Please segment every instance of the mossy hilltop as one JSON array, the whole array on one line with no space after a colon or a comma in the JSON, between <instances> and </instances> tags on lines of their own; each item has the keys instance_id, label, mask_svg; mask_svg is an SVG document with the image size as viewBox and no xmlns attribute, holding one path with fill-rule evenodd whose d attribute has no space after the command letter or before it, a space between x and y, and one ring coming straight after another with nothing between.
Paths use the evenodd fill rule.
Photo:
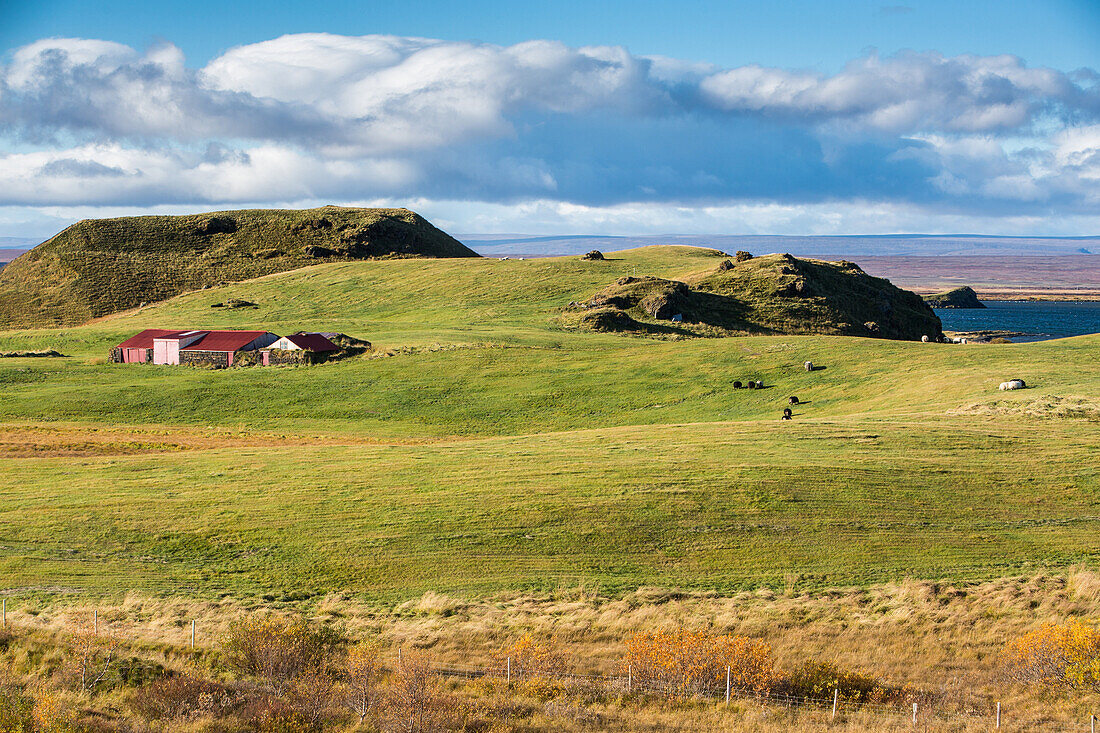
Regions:
<instances>
[{"instance_id":1,"label":"mossy hilltop","mask_svg":"<svg viewBox=\"0 0 1100 733\"><path fill-rule=\"evenodd\" d=\"M716 267L676 280L654 277L623 277L588 300L569 308L563 318L567 325L598 331L655 332L713 335L741 333L832 334L918 340L924 335L937 340L942 334L941 322L918 295L895 287L887 280L870 276L852 262L836 263L795 258L787 253L749 259L736 263L725 259ZM677 313L683 322L670 322Z\"/></svg>"},{"instance_id":2,"label":"mossy hilltop","mask_svg":"<svg viewBox=\"0 0 1100 733\"><path fill-rule=\"evenodd\" d=\"M328 261L399 257L477 257L476 253L408 209L366 209L328 206L309 210L239 210L180 216L150 216L80 221L0 270L0 327L67 326L209 286L248 279Z\"/></svg>"}]
</instances>

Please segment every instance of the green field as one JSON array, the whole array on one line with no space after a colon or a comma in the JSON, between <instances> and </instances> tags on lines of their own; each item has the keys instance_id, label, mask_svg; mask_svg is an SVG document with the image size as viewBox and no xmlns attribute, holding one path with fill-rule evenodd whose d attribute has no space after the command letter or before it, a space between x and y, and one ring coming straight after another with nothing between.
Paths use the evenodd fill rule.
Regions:
<instances>
[{"instance_id":1,"label":"green field","mask_svg":"<svg viewBox=\"0 0 1100 733\"><path fill-rule=\"evenodd\" d=\"M611 254L611 260L392 260L327 264L191 294L79 327L0 333L0 351L56 347L69 359L0 359L0 570L8 587L279 597L340 591L386 600L414 597L429 589L468 594L587 585L613 592L648 584L728 591L762 584L819 587L869 583L913 576L962 579L1000 577L1026 567L1064 565L1100 557L1100 370L1095 363L1100 336L1021 345L953 346L831 336L660 338L574 332L561 327L561 308L628 274L681 278L717 265L717 253L690 248L651 248ZM311 367L209 370L101 363L112 345L146 327L339 330L375 343L375 356ZM1001 394L996 384L1014 376L1028 380L1029 390ZM229 297L256 302L259 309L211 309ZM778 420L790 394L803 400L790 423ZM762 378L768 390L733 390L733 381ZM826 368L807 374L806 359Z\"/></svg>"}]
</instances>

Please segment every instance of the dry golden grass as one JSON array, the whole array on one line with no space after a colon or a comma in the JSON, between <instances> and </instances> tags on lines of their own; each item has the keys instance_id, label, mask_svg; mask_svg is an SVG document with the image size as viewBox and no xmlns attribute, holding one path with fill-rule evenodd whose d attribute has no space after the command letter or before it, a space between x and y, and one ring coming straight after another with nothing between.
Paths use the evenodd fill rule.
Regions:
<instances>
[{"instance_id":1,"label":"dry golden grass","mask_svg":"<svg viewBox=\"0 0 1100 733\"><path fill-rule=\"evenodd\" d=\"M864 669L888 684L923 689L937 700L919 729L953 731L985 730L994 700L1002 701L1005 719L1032 724L1087 720L1088 710L1100 710L1100 697L1083 693L1051 695L1003 679L997 661L1007 642L1048 621L1100 618L1100 573L1081 567L1062 574L1039 574L957 586L916 580L861 589L838 589L810 594L761 590L729 597L652 588L611 600L590 589L576 588L542 596L515 594L469 600L433 593L388 609L332 594L285 610L341 627L351 640L379 640L392 662L397 648L429 654L434 664L495 667L501 653L523 635L554 640L574 671L596 675L619 674L629 635L678 627L761 638L771 645L778 669L791 669L809 659L837 661L843 667ZM667 703L651 699L611 700L604 698L583 703L535 700L550 712L529 716L520 730L787 730L887 730L908 722L909 710L845 713L834 723L823 709L787 710L783 704L738 700L730 710L710 702ZM233 598L203 602L130 596L117 605L99 607L99 627L171 663L187 658L191 619L197 619L199 650L216 646L232 624L251 609ZM35 607L9 605L8 623L47 635L90 623L93 608L59 597ZM455 681L455 693L502 704L512 699L502 693Z\"/></svg>"}]
</instances>

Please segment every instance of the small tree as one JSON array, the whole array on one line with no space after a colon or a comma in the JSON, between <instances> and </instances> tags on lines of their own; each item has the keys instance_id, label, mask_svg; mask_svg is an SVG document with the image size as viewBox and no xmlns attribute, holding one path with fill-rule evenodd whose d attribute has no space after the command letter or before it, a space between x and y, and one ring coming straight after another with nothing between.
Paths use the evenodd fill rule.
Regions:
<instances>
[{"instance_id":1,"label":"small tree","mask_svg":"<svg viewBox=\"0 0 1100 733\"><path fill-rule=\"evenodd\" d=\"M431 671L429 661L424 655L413 652L404 654L391 679L387 697L387 730L403 733L426 733L455 728L458 711L454 701L440 691L438 677Z\"/></svg>"},{"instance_id":2,"label":"small tree","mask_svg":"<svg viewBox=\"0 0 1100 733\"><path fill-rule=\"evenodd\" d=\"M115 663L119 644L119 640L109 633L100 634L91 628L79 628L68 633L67 643L71 656L71 660L81 691L88 692L93 691L106 680Z\"/></svg>"},{"instance_id":3,"label":"small tree","mask_svg":"<svg viewBox=\"0 0 1100 733\"><path fill-rule=\"evenodd\" d=\"M346 669L347 680L344 690L345 706L358 716L360 723L376 711L381 699L380 682L382 674L381 662L377 647L371 644L360 644L348 650Z\"/></svg>"}]
</instances>

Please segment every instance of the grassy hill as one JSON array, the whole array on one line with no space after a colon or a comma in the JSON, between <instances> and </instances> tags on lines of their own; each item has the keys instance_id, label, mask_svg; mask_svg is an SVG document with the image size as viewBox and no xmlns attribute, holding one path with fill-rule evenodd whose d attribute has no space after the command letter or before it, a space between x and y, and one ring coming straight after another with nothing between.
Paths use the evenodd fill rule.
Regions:
<instances>
[{"instance_id":1,"label":"grassy hill","mask_svg":"<svg viewBox=\"0 0 1100 733\"><path fill-rule=\"evenodd\" d=\"M477 257L475 253L416 214L404 209L360 209L329 206L310 210L259 210L229 211L183 216L151 216L81 221L0 269L0 327L67 326L224 282L238 281L327 261L398 256L439 257Z\"/></svg>"},{"instance_id":2,"label":"grassy hill","mask_svg":"<svg viewBox=\"0 0 1100 733\"><path fill-rule=\"evenodd\" d=\"M656 277L624 277L569 311L563 321L594 330L720 335L731 332L766 333L816 333L918 340L925 336L937 341L943 334L939 318L916 294L897 288L884 279L871 277L850 261L837 263L799 259L787 254L751 258L737 263L725 258L715 268L688 276L685 282ZM677 313L683 319L679 325L669 323Z\"/></svg>"},{"instance_id":3,"label":"grassy hill","mask_svg":"<svg viewBox=\"0 0 1100 733\"><path fill-rule=\"evenodd\" d=\"M763 585L821 587L918 577L976 579L1100 559L1098 551L1100 375L1092 366L1100 336L1029 344L962 346L825 335L762 335L717 339L667 339L571 330L561 324L562 309L625 276L696 282L724 259L711 250L667 246L614 253L605 261L472 259L339 261L191 293L79 327L0 332L0 352L56 348L70 359L0 359L0 452L6 469L0 480L0 567L10 586L250 597L337 591L393 601L429 590L468 594L581 585L617 592L649 584L729 591ZM143 327L333 329L368 339L377 347L371 356L316 367L208 370L101 363L110 347ZM996 385L1014 376L1027 380L1028 390L1002 394ZM210 308L231 297L257 303L256 309ZM790 394L801 398L792 422L778 420ZM733 381L762 378L767 390L733 390ZM804 360L825 368L807 373Z\"/></svg>"}]
</instances>

